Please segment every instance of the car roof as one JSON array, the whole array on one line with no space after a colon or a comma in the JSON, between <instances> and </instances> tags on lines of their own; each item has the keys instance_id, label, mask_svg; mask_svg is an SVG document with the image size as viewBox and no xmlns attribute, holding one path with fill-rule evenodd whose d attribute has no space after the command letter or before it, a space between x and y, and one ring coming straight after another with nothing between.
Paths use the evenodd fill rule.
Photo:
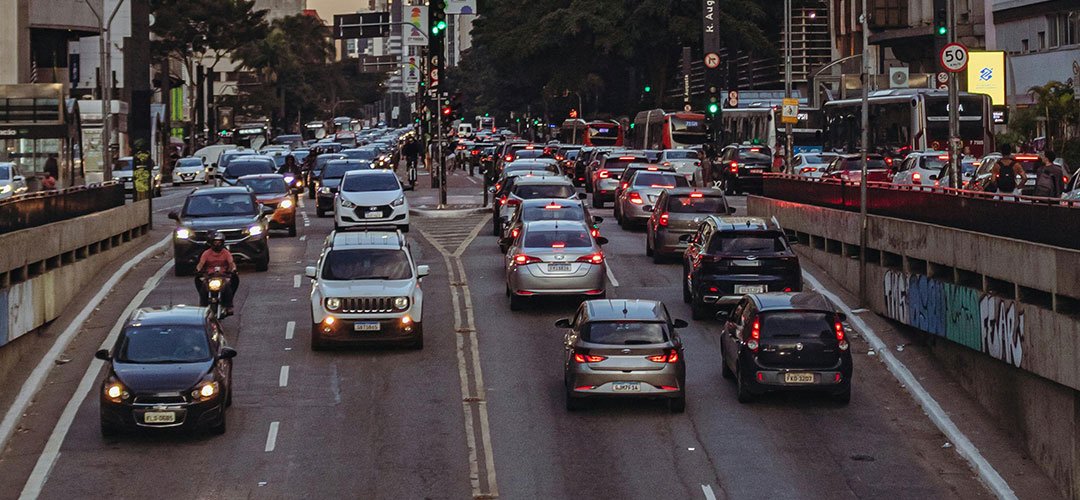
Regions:
<instances>
[{"instance_id":1,"label":"car roof","mask_svg":"<svg viewBox=\"0 0 1080 500\"><path fill-rule=\"evenodd\" d=\"M264 173L262 174L254 174L242 176L238 178L238 181L242 181L248 179L284 179L284 176L282 174L268 173Z\"/></svg>"},{"instance_id":2,"label":"car roof","mask_svg":"<svg viewBox=\"0 0 1080 500\"><path fill-rule=\"evenodd\" d=\"M386 248L395 249L402 248L405 244L405 238L403 234L397 231L375 230L377 231L334 231L328 237L328 246L332 249L367 248Z\"/></svg>"},{"instance_id":3,"label":"car roof","mask_svg":"<svg viewBox=\"0 0 1080 500\"><path fill-rule=\"evenodd\" d=\"M589 300L584 302L587 321L611 321L616 320L649 321L664 320L664 308L662 302L653 300L635 299L601 299L597 300Z\"/></svg>"},{"instance_id":4,"label":"car roof","mask_svg":"<svg viewBox=\"0 0 1080 500\"><path fill-rule=\"evenodd\" d=\"M835 312L835 308L828 299L818 292L808 291L806 292L778 292L755 294L749 295L759 310L763 312L778 310L810 310L828 312Z\"/></svg>"},{"instance_id":5,"label":"car roof","mask_svg":"<svg viewBox=\"0 0 1080 500\"><path fill-rule=\"evenodd\" d=\"M694 193L700 193L704 196L714 197L715 196L723 196L723 191L715 188L705 188L683 187L678 187L674 188L670 188L666 189L669 196L673 196L688 195Z\"/></svg>"},{"instance_id":6,"label":"car roof","mask_svg":"<svg viewBox=\"0 0 1080 500\"><path fill-rule=\"evenodd\" d=\"M344 173L345 177L367 175L395 175L392 171L384 169L361 169L357 170L350 170Z\"/></svg>"},{"instance_id":7,"label":"car roof","mask_svg":"<svg viewBox=\"0 0 1080 500\"><path fill-rule=\"evenodd\" d=\"M181 325L187 325L202 326L205 322L208 314L206 308L184 305L145 307L135 310L128 319L126 326Z\"/></svg>"},{"instance_id":8,"label":"car roof","mask_svg":"<svg viewBox=\"0 0 1080 500\"><path fill-rule=\"evenodd\" d=\"M763 217L745 217L723 216L712 216L717 226L719 231L778 231L782 229L775 217L771 219L766 219Z\"/></svg>"},{"instance_id":9,"label":"car roof","mask_svg":"<svg viewBox=\"0 0 1080 500\"><path fill-rule=\"evenodd\" d=\"M543 175L541 176L523 176L516 181L516 186L529 185L572 185L572 181L563 176L557 175Z\"/></svg>"},{"instance_id":10,"label":"car roof","mask_svg":"<svg viewBox=\"0 0 1080 500\"><path fill-rule=\"evenodd\" d=\"M251 192L247 186L221 186L219 187L206 187L198 188L190 194L192 195L230 194L250 194Z\"/></svg>"},{"instance_id":11,"label":"car roof","mask_svg":"<svg viewBox=\"0 0 1080 500\"><path fill-rule=\"evenodd\" d=\"M576 199L554 198L534 198L526 200L521 200L521 207L544 207L551 204L583 206L584 202Z\"/></svg>"},{"instance_id":12,"label":"car roof","mask_svg":"<svg viewBox=\"0 0 1080 500\"><path fill-rule=\"evenodd\" d=\"M273 157L269 155L257 154L251 154L249 155L244 155L237 158L234 162L239 162L256 160L265 162L276 163Z\"/></svg>"}]
</instances>

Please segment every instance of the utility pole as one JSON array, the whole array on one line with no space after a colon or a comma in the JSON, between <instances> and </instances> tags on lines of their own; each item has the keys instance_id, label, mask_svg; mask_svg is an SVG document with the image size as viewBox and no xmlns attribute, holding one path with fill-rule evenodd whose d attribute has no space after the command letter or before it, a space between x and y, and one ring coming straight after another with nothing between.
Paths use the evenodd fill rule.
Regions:
<instances>
[{"instance_id":1,"label":"utility pole","mask_svg":"<svg viewBox=\"0 0 1080 500\"><path fill-rule=\"evenodd\" d=\"M793 14L791 0L784 0L785 24L784 22L785 38L785 97L790 99L792 96L792 29L793 24L792 19ZM792 123L785 123L785 140L784 171L787 171L787 167L791 165L793 141Z\"/></svg>"},{"instance_id":2,"label":"utility pole","mask_svg":"<svg viewBox=\"0 0 1080 500\"><path fill-rule=\"evenodd\" d=\"M103 181L112 181L112 169L111 146L112 135L111 126L111 103L112 85L110 31L112 22L125 0L119 0L106 21L103 12L97 12L89 0L84 0L98 22L99 32L99 83L101 88L102 118L102 160Z\"/></svg>"},{"instance_id":3,"label":"utility pole","mask_svg":"<svg viewBox=\"0 0 1080 500\"><path fill-rule=\"evenodd\" d=\"M862 75L863 79L863 91L861 111L861 164L860 187L860 240L859 263L859 304L864 307L868 305L866 260L868 233L867 198L867 181L869 140L868 135L868 98L870 90L870 81L869 24L867 5L867 0L862 0L862 11L861 20L863 49L862 51L863 65Z\"/></svg>"},{"instance_id":4,"label":"utility pole","mask_svg":"<svg viewBox=\"0 0 1080 500\"><path fill-rule=\"evenodd\" d=\"M948 120L949 138L948 143L950 188L960 188L959 164L960 158L959 122L958 73L950 71L948 85ZM956 43L956 15L955 0L947 0L946 7L946 15L948 27L948 43Z\"/></svg>"},{"instance_id":5,"label":"utility pole","mask_svg":"<svg viewBox=\"0 0 1080 500\"><path fill-rule=\"evenodd\" d=\"M431 84L430 89L435 93L436 113L435 125L436 155L435 159L438 163L439 209L447 206L446 166L443 151L442 98L443 79L445 78L445 40L448 24L445 10L446 6L446 0L431 0L428 8L430 34L429 39L429 47Z\"/></svg>"}]
</instances>

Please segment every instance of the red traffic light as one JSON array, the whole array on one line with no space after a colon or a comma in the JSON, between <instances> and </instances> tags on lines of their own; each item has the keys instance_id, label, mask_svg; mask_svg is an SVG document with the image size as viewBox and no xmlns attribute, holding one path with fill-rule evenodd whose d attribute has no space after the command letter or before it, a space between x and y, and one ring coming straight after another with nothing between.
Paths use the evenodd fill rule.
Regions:
<instances>
[{"instance_id":1,"label":"red traffic light","mask_svg":"<svg viewBox=\"0 0 1080 500\"><path fill-rule=\"evenodd\" d=\"M441 111L442 115L447 116L451 115L452 111L452 108L448 106L444 106Z\"/></svg>"},{"instance_id":2,"label":"red traffic light","mask_svg":"<svg viewBox=\"0 0 1080 500\"><path fill-rule=\"evenodd\" d=\"M577 118L578 116L578 111L575 109L571 109L569 115L570 118Z\"/></svg>"}]
</instances>

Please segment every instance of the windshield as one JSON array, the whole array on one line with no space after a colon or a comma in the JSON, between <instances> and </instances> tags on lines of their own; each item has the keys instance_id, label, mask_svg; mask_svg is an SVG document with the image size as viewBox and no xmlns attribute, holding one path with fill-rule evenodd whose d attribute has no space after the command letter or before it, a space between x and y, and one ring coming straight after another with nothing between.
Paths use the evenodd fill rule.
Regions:
<instances>
[{"instance_id":1,"label":"windshield","mask_svg":"<svg viewBox=\"0 0 1080 500\"><path fill-rule=\"evenodd\" d=\"M673 213L700 213L705 214L724 213L725 204L722 197L712 196L692 197L688 195L681 195L679 196L673 196L669 199L667 211Z\"/></svg>"},{"instance_id":2,"label":"windshield","mask_svg":"<svg viewBox=\"0 0 1080 500\"><path fill-rule=\"evenodd\" d=\"M349 171L365 169L371 168L369 163L340 162L342 163L333 163L326 166L322 173L322 179L340 179Z\"/></svg>"},{"instance_id":3,"label":"windshield","mask_svg":"<svg viewBox=\"0 0 1080 500\"><path fill-rule=\"evenodd\" d=\"M231 162L225 172L225 175L230 178L235 178L248 175L274 173L276 166L272 162L258 161L236 160L238 161Z\"/></svg>"},{"instance_id":4,"label":"windshield","mask_svg":"<svg viewBox=\"0 0 1080 500\"><path fill-rule=\"evenodd\" d=\"M553 203L542 206L525 206L521 215L521 219L526 222L541 220L584 220L584 213L583 209L580 205L572 204L566 204Z\"/></svg>"},{"instance_id":5,"label":"windshield","mask_svg":"<svg viewBox=\"0 0 1080 500\"><path fill-rule=\"evenodd\" d=\"M703 117L701 118L684 118L673 116L669 120L672 139L676 142L686 144L703 144L706 139L706 131Z\"/></svg>"},{"instance_id":6,"label":"windshield","mask_svg":"<svg viewBox=\"0 0 1080 500\"><path fill-rule=\"evenodd\" d=\"M346 157L350 159L371 160L375 159L378 155L376 150L372 149L356 149L352 150L346 150L342 152Z\"/></svg>"},{"instance_id":7,"label":"windshield","mask_svg":"<svg viewBox=\"0 0 1080 500\"><path fill-rule=\"evenodd\" d=\"M782 252L785 248L781 237L764 234L758 235L736 234L728 234L723 233L713 236L708 253L720 253L749 254Z\"/></svg>"},{"instance_id":8,"label":"windshield","mask_svg":"<svg viewBox=\"0 0 1080 500\"><path fill-rule=\"evenodd\" d=\"M678 187L689 187L689 184L685 176L679 175L672 173L642 172L638 172L634 178L633 186L638 187L673 188Z\"/></svg>"},{"instance_id":9,"label":"windshield","mask_svg":"<svg viewBox=\"0 0 1080 500\"><path fill-rule=\"evenodd\" d=\"M663 343L667 341L665 324L658 322L591 322L582 325L580 336L583 341L599 344L620 345L635 345Z\"/></svg>"},{"instance_id":10,"label":"windshield","mask_svg":"<svg viewBox=\"0 0 1080 500\"><path fill-rule=\"evenodd\" d=\"M619 129L617 125L612 124L606 125L588 125L587 132L589 139L592 144L614 145L618 141Z\"/></svg>"},{"instance_id":11,"label":"windshield","mask_svg":"<svg viewBox=\"0 0 1080 500\"><path fill-rule=\"evenodd\" d=\"M242 185L249 187L257 194L283 194L288 192L288 187L283 178L278 178L256 178L242 179L238 182Z\"/></svg>"},{"instance_id":12,"label":"windshield","mask_svg":"<svg viewBox=\"0 0 1080 500\"><path fill-rule=\"evenodd\" d=\"M366 279L391 280L400 280L412 278L411 268L407 255L403 250L393 249L349 249L347 250L334 250L328 253L323 265L321 278L327 280L362 280Z\"/></svg>"},{"instance_id":13,"label":"windshield","mask_svg":"<svg viewBox=\"0 0 1080 500\"><path fill-rule=\"evenodd\" d=\"M176 161L175 167L202 167L203 165L202 160L198 158L182 158Z\"/></svg>"},{"instance_id":14,"label":"windshield","mask_svg":"<svg viewBox=\"0 0 1080 500\"><path fill-rule=\"evenodd\" d=\"M152 326L130 327L125 330L120 343L115 352L115 360L124 363L192 363L210 361L210 348L206 334L202 327L191 325L173 325L171 326Z\"/></svg>"},{"instance_id":15,"label":"windshield","mask_svg":"<svg viewBox=\"0 0 1080 500\"><path fill-rule=\"evenodd\" d=\"M592 241L587 231L575 228L573 229L537 230L527 231L525 235L524 246L528 248L588 248L592 246Z\"/></svg>"},{"instance_id":16,"label":"windshield","mask_svg":"<svg viewBox=\"0 0 1080 500\"><path fill-rule=\"evenodd\" d=\"M351 175L345 178L342 189L343 191L354 192L395 191L401 188L395 174L389 173L373 173L371 174L365 174Z\"/></svg>"},{"instance_id":17,"label":"windshield","mask_svg":"<svg viewBox=\"0 0 1080 500\"><path fill-rule=\"evenodd\" d=\"M115 171L133 171L133 159L122 159L115 161L113 169Z\"/></svg>"},{"instance_id":18,"label":"windshield","mask_svg":"<svg viewBox=\"0 0 1080 500\"><path fill-rule=\"evenodd\" d=\"M229 193L225 194L207 194L191 196L185 205L184 215L197 217L210 216L253 215L255 211L255 206L250 195L242 193Z\"/></svg>"},{"instance_id":19,"label":"windshield","mask_svg":"<svg viewBox=\"0 0 1080 500\"><path fill-rule=\"evenodd\" d=\"M563 185L533 185L517 185L514 190L514 195L523 199L550 198L568 198L575 195L576 191L573 186Z\"/></svg>"},{"instance_id":20,"label":"windshield","mask_svg":"<svg viewBox=\"0 0 1080 500\"><path fill-rule=\"evenodd\" d=\"M682 150L668 150L664 152L664 157L667 159L698 159L698 155L696 151L687 149Z\"/></svg>"}]
</instances>

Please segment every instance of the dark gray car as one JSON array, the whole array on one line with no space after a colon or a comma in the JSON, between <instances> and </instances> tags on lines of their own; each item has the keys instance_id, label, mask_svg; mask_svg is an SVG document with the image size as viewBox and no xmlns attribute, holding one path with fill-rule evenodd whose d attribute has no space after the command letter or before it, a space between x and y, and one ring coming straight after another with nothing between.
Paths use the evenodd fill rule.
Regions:
<instances>
[{"instance_id":1,"label":"dark gray car","mask_svg":"<svg viewBox=\"0 0 1080 500\"><path fill-rule=\"evenodd\" d=\"M653 257L655 263L661 263L664 258L682 255L688 244L680 239L683 235L694 233L708 215L731 215L736 211L729 206L722 190L713 188L704 189L684 188L667 189L657 198L650 217L646 223L646 255Z\"/></svg>"}]
</instances>

